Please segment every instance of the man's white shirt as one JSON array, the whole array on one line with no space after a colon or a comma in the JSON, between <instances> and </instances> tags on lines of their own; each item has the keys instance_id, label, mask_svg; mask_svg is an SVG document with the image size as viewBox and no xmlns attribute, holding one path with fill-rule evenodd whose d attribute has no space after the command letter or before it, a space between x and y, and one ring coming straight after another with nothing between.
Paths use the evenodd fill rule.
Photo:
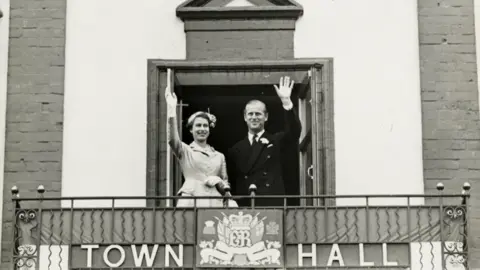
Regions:
<instances>
[{"instance_id":1,"label":"man's white shirt","mask_svg":"<svg viewBox=\"0 0 480 270\"><path fill-rule=\"evenodd\" d=\"M250 133L248 133L248 138L250 142L250 144L253 144L253 140L254 134ZM262 136L265 131L266 130L264 130L260 131L258 134L257 132L257 136L256 140L258 143L259 138Z\"/></svg>"}]
</instances>

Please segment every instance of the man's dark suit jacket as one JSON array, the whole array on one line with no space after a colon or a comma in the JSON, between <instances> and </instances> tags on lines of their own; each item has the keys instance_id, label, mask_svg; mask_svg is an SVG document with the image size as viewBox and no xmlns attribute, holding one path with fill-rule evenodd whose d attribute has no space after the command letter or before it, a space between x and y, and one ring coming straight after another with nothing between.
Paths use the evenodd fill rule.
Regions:
<instances>
[{"instance_id":1,"label":"man's dark suit jacket","mask_svg":"<svg viewBox=\"0 0 480 270\"><path fill-rule=\"evenodd\" d=\"M230 148L227 155L228 173L230 179L235 179L235 185L233 188L233 195L249 195L249 186L254 183L257 188L256 195L285 195L285 187L282 172L282 160L281 155L284 148L293 144L298 144L298 140L301 132L301 125L298 117L293 108L289 110L285 110L285 130L274 134L269 134L266 130L258 140L258 143L252 146L247 136ZM255 200L255 206L283 206L283 199L263 199L261 200ZM247 199L237 200L239 206L250 206L251 201ZM266 138L269 142L265 144L261 142L261 138Z\"/></svg>"}]
</instances>

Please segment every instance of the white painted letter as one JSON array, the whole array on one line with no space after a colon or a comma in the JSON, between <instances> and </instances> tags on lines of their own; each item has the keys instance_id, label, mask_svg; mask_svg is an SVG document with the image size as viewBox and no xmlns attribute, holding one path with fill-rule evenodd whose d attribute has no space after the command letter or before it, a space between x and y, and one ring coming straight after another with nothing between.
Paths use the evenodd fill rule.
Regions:
<instances>
[{"instance_id":1,"label":"white painted letter","mask_svg":"<svg viewBox=\"0 0 480 270\"><path fill-rule=\"evenodd\" d=\"M303 250L303 244L298 244L298 263L300 267L303 266L303 258L310 257L312 258L312 266L316 266L317 265L316 248L316 244L311 244L311 252L309 253L304 253Z\"/></svg>"},{"instance_id":2,"label":"white painted letter","mask_svg":"<svg viewBox=\"0 0 480 270\"><path fill-rule=\"evenodd\" d=\"M135 245L131 245L133 258L134 260L135 267L142 267L142 262L145 258L147 267L152 267L153 264L156 257L158 248L158 244L153 245L152 253L149 253L147 244L143 244L141 247L140 254L137 253L137 250Z\"/></svg>"},{"instance_id":3,"label":"white painted letter","mask_svg":"<svg viewBox=\"0 0 480 270\"><path fill-rule=\"evenodd\" d=\"M110 267L118 267L122 265L124 263L125 259L125 252L123 248L121 246L117 245L109 245L105 250L103 255L103 259L105 263L106 264ZM117 249L120 253L120 258L117 263L112 263L109 259L108 257L109 253L112 249Z\"/></svg>"},{"instance_id":4,"label":"white painted letter","mask_svg":"<svg viewBox=\"0 0 480 270\"><path fill-rule=\"evenodd\" d=\"M92 267L92 253L93 249L98 249L99 247L99 245L81 245L81 249L87 249L87 267Z\"/></svg>"},{"instance_id":5,"label":"white painted letter","mask_svg":"<svg viewBox=\"0 0 480 270\"><path fill-rule=\"evenodd\" d=\"M170 267L170 254L175 261L178 267L182 267L183 265L183 246L181 243L179 246L179 252L178 257L175 253L171 245L167 244L165 248L165 267Z\"/></svg>"},{"instance_id":6,"label":"white painted letter","mask_svg":"<svg viewBox=\"0 0 480 270\"><path fill-rule=\"evenodd\" d=\"M385 243L382 244L383 266L397 266L398 264L398 262L388 262L388 259L387 244Z\"/></svg>"},{"instance_id":7,"label":"white painted letter","mask_svg":"<svg viewBox=\"0 0 480 270\"><path fill-rule=\"evenodd\" d=\"M359 259L360 265L361 266L374 266L374 262L365 262L365 258L364 247L363 243L360 243L359 246L359 255L360 261Z\"/></svg>"},{"instance_id":8,"label":"white painted letter","mask_svg":"<svg viewBox=\"0 0 480 270\"><path fill-rule=\"evenodd\" d=\"M333 261L338 261L340 266L344 266L344 262L338 244L333 244L332 247L330 254L328 259L327 266L332 266Z\"/></svg>"}]
</instances>

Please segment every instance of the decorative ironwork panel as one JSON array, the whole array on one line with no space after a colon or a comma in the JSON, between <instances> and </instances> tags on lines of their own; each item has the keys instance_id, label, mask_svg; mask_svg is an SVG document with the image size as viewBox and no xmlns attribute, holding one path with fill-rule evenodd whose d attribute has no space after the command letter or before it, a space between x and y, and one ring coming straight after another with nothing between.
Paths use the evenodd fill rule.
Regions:
<instances>
[{"instance_id":1,"label":"decorative ironwork panel","mask_svg":"<svg viewBox=\"0 0 480 270\"><path fill-rule=\"evenodd\" d=\"M284 206L256 208L253 202L261 196L252 196L252 208L186 208L166 207L162 208L154 207L116 207L114 203L108 208L50 208L46 200L68 200L64 198L14 198L15 205L13 262L16 269L101 269L105 268L152 269L174 268L193 269L220 267L221 268L346 269L384 268L395 269L468 269L468 193L460 195L435 195L439 201L434 205L368 205L299 207L288 205L286 196ZM176 200L176 196L159 198L143 198L147 200ZM25 200L36 207L22 208ZM72 206L74 200L85 200L85 198L68 198ZM102 199L118 201L119 197ZM329 196L329 201L341 198Z\"/></svg>"}]
</instances>

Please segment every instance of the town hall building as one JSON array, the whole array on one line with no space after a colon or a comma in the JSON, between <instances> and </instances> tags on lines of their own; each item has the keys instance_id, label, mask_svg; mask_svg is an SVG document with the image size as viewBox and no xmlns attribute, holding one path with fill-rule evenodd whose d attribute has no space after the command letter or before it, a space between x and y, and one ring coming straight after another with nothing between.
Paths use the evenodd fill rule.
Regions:
<instances>
[{"instance_id":1,"label":"town hall building","mask_svg":"<svg viewBox=\"0 0 480 270\"><path fill-rule=\"evenodd\" d=\"M477 37L474 14L480 11L473 0L151 0L138 1L116 0L0 0L0 96L1 162L4 173L0 176L3 191L1 269L183 268L187 269L244 267L282 269L344 267L392 267L396 269L480 269L480 195L480 148ZM222 154L248 134L244 118L245 104L252 99L261 99L269 108L268 130L281 131L284 125L282 107L273 87L283 75L295 80L291 101L303 127L297 145L283 156L286 191L283 207L255 208L255 200L263 195L250 188L251 208L176 208L176 194L183 182L182 171L167 142L168 127L164 90L169 83L179 99L177 111L180 137L187 145L193 138L184 124L195 111L207 111L215 115L218 121L208 140Z\"/></svg>"}]
</instances>

